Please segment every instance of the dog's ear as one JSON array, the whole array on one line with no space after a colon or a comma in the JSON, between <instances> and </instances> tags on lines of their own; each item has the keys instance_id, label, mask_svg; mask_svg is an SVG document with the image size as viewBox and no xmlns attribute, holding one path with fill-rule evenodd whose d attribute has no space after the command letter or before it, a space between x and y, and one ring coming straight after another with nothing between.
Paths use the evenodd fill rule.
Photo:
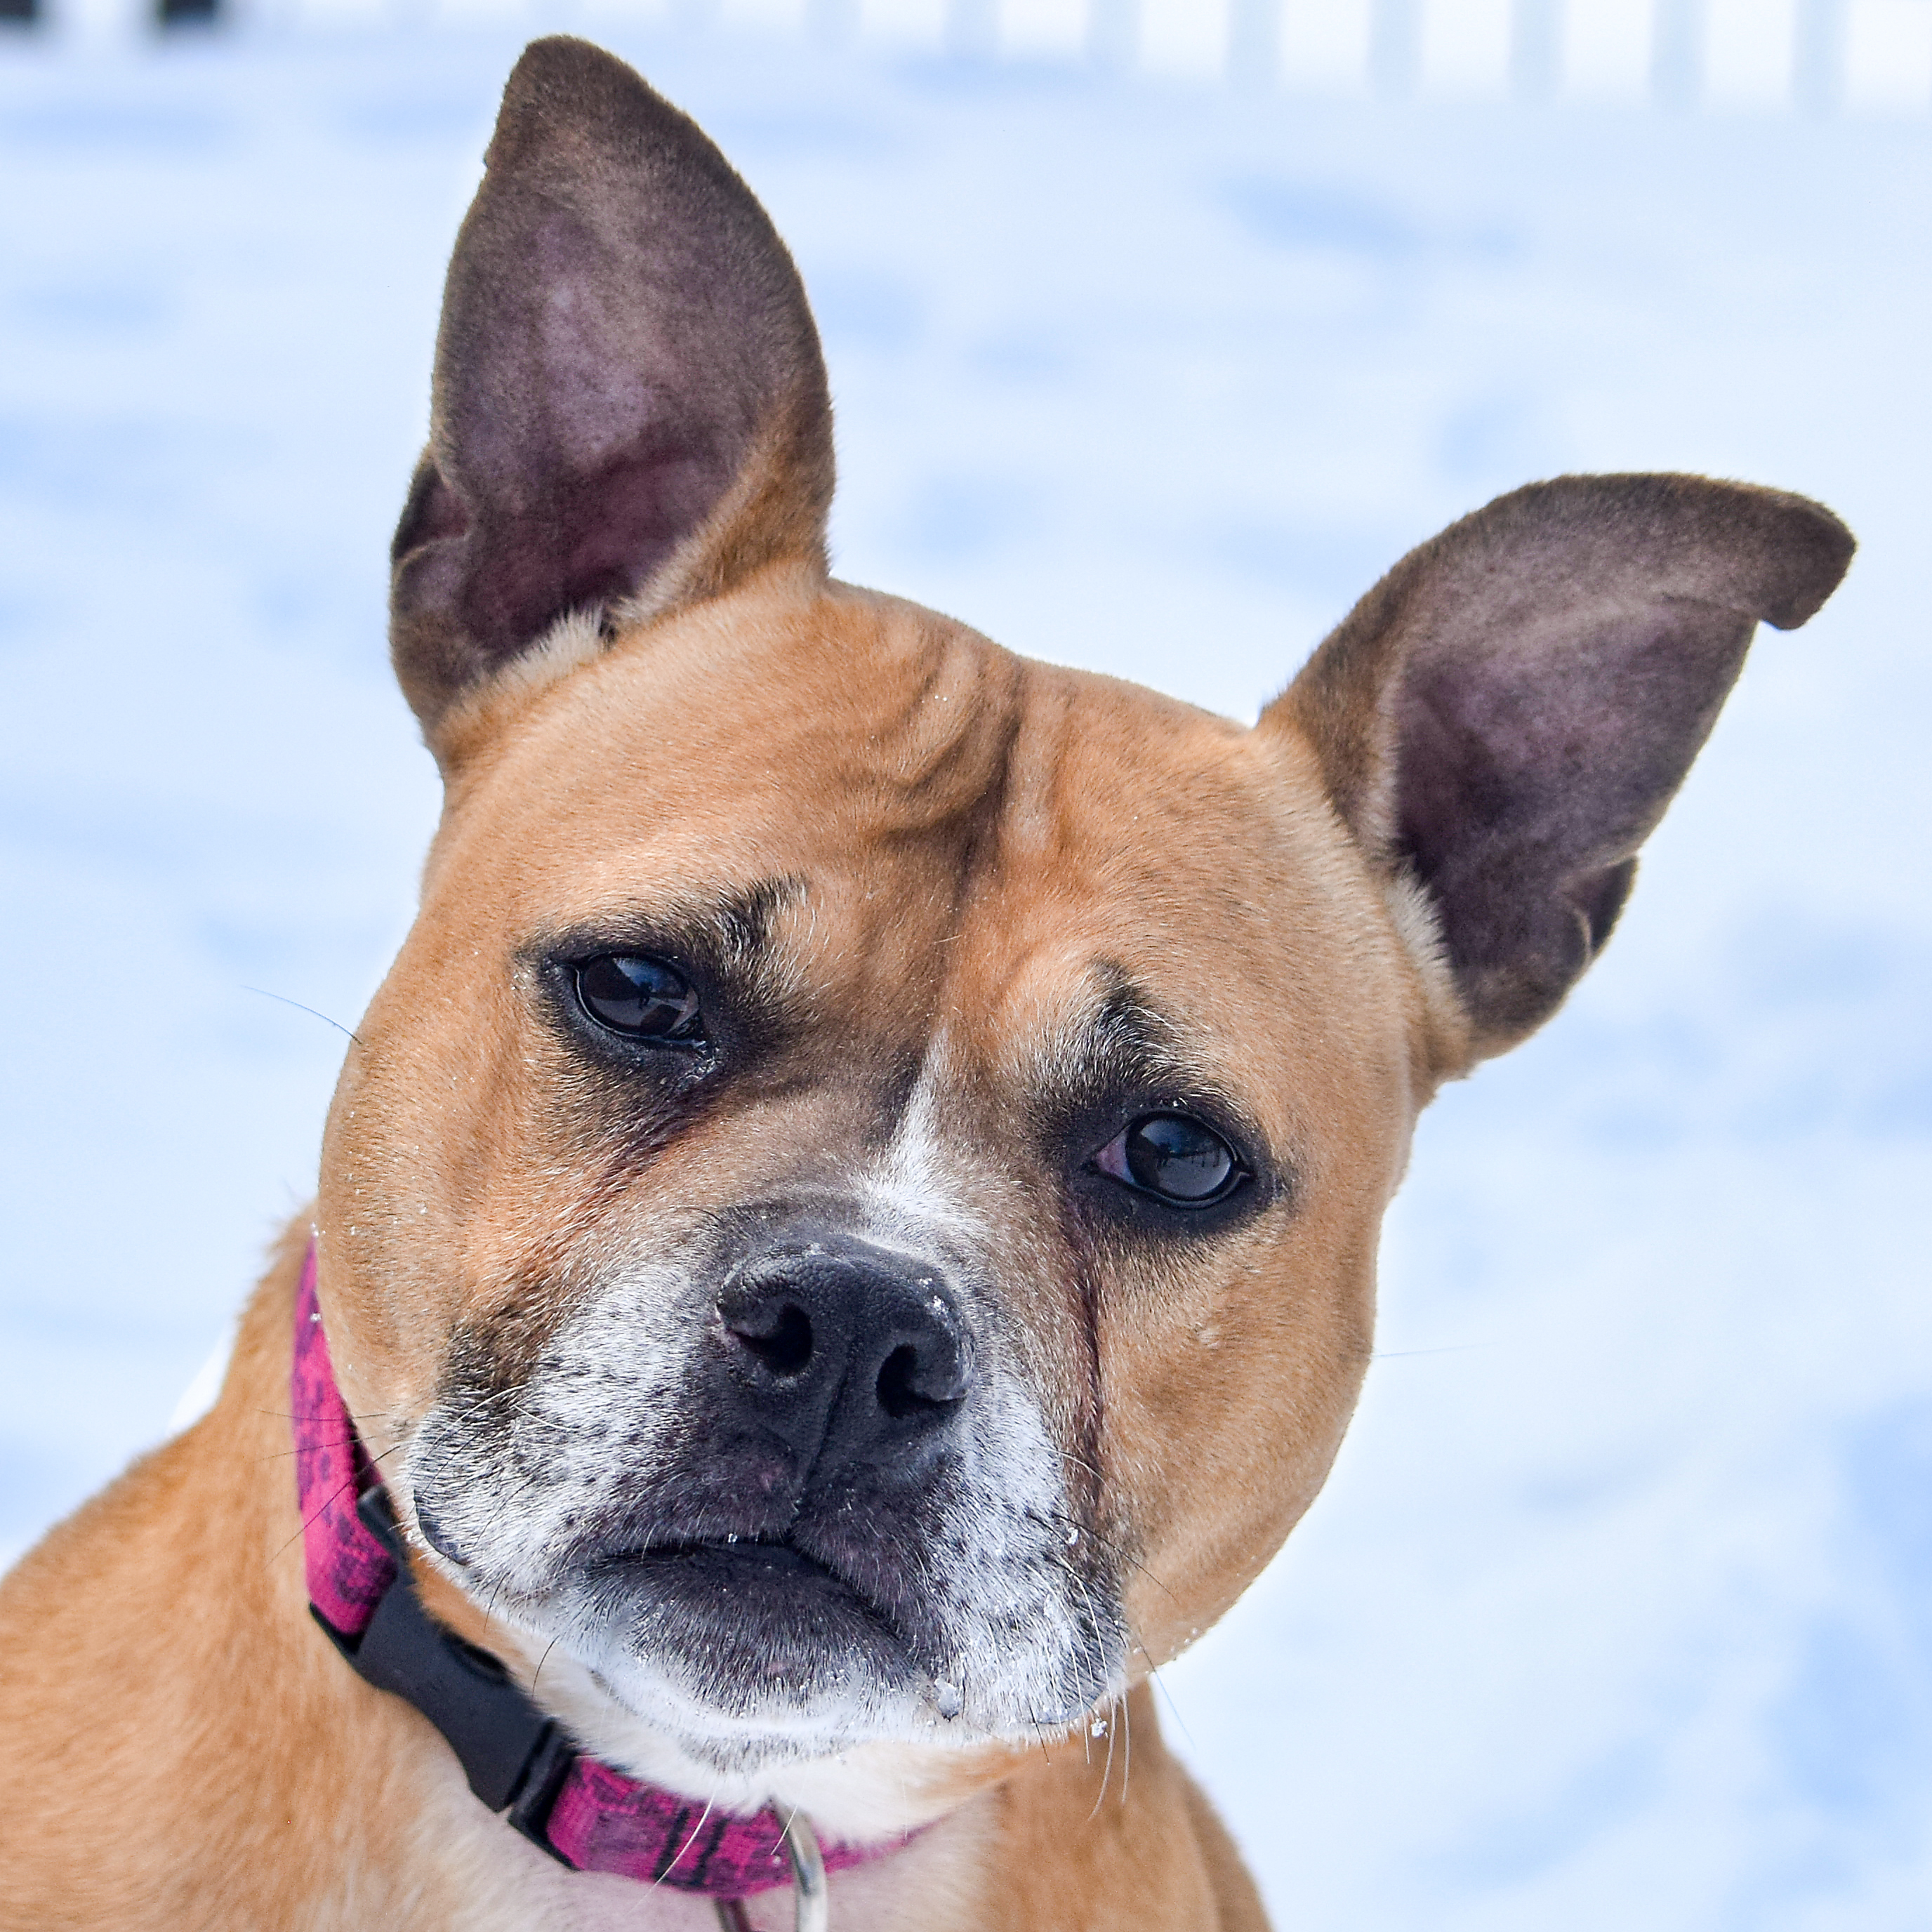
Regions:
<instances>
[{"instance_id":1,"label":"dog's ear","mask_svg":"<svg viewBox=\"0 0 1932 1932\"><path fill-rule=\"evenodd\" d=\"M448 272L434 368L430 443L413 481L392 547L392 642L399 679L430 734L453 699L536 642L557 619L573 611L640 617L723 590L763 566L789 557L821 574L833 472L830 410L819 343L797 272L762 208L704 134L620 62L584 41L555 37L531 44L509 77L478 194L460 231Z\"/></svg>"},{"instance_id":2,"label":"dog's ear","mask_svg":"<svg viewBox=\"0 0 1932 1932\"><path fill-rule=\"evenodd\" d=\"M1412 874L1427 894L1468 1029L1470 1060L1511 1046L1550 1016L1607 938L1630 889L1638 848L1654 826L1711 729L1760 619L1787 629L1808 620L1844 576L1855 545L1844 526L1822 507L1792 495L1686 476L1570 477L1517 490L1455 524L1400 562L1319 647L1288 690L1262 715L1263 731L1298 731L1312 746L1336 809L1378 866Z\"/></svg>"}]
</instances>

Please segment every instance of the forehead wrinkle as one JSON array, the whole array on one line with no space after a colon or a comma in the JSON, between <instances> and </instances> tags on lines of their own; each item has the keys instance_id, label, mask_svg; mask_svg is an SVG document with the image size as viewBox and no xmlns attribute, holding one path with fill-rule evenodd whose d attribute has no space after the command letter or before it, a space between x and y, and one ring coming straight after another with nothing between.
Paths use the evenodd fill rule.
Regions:
<instances>
[{"instance_id":1,"label":"forehead wrinkle","mask_svg":"<svg viewBox=\"0 0 1932 1932\"><path fill-rule=\"evenodd\" d=\"M898 599L841 585L824 608L832 632L804 650L836 655L836 668L819 681L818 701L801 724L795 695L783 721L788 755L796 755L848 836L843 843L886 845L957 836L994 808L1004 789L1006 760L1023 706L1024 664L974 632ZM812 688L813 667L801 665L799 676L773 681L794 692Z\"/></svg>"}]
</instances>

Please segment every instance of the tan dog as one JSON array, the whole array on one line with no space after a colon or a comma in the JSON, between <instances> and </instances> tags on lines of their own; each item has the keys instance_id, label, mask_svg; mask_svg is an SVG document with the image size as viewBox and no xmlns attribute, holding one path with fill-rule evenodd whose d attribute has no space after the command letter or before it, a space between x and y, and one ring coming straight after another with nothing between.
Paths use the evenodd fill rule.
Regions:
<instances>
[{"instance_id":1,"label":"tan dog","mask_svg":"<svg viewBox=\"0 0 1932 1932\"><path fill-rule=\"evenodd\" d=\"M1369 1359L1377 1230L1431 1092L1545 1020L1610 933L1648 835L1707 734L1757 622L1802 623L1840 580L1852 544L1829 513L1792 496L1681 477L1572 478L1523 490L1467 518L1397 566L1250 730L1121 683L1018 660L950 620L827 578L831 418L815 332L792 264L753 198L695 128L598 50L553 39L519 64L449 274L428 452L395 539L394 660L448 784L417 924L352 1046L328 1124L314 1232L326 1346L433 1618L508 1665L501 1700L561 1720L543 1748L668 1792L696 1834L770 1804L850 1850L830 1888L836 1928L1253 1928L1262 1910L1223 1831L1161 1744L1145 1678L1233 1603L1324 1480ZM309 1617L286 1395L305 1221L256 1294L218 1408L49 1536L0 1598L0 1922L10 1928L561 1928L790 1924L784 1886L734 1903L548 1857L471 1794L455 1744L340 1653Z\"/></svg>"}]
</instances>

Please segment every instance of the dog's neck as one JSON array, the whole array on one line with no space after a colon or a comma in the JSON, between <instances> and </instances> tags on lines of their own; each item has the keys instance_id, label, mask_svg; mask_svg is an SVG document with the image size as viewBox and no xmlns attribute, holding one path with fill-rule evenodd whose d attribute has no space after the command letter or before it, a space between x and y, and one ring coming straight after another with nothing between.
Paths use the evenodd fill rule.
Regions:
<instances>
[{"instance_id":1,"label":"dog's neck","mask_svg":"<svg viewBox=\"0 0 1932 1932\"><path fill-rule=\"evenodd\" d=\"M691 1754L670 1732L619 1705L579 1660L498 1622L492 1626L492 1642L540 1678L543 1702L594 1756L635 1778L734 1814L803 1812L828 1838L865 1846L896 1841L948 1814L1010 1769L1012 1753L958 1750L893 1742L868 1744L833 1756L778 1762L742 1771L723 1770Z\"/></svg>"},{"instance_id":2,"label":"dog's neck","mask_svg":"<svg viewBox=\"0 0 1932 1932\"><path fill-rule=\"evenodd\" d=\"M700 1762L661 1729L617 1706L582 1664L530 1639L482 1613L448 1581L413 1567L385 1491L337 1388L316 1297L314 1250L304 1265L296 1306L291 1389L309 1594L316 1618L364 1678L406 1698L442 1731L479 1796L545 1849L580 1869L610 1870L729 1898L786 1881L781 1821L802 1813L829 1834L826 1862L832 1870L869 1862L955 1807L995 1768L934 1764L932 1749L874 1744L837 1757L730 1774ZM508 1664L507 1683L465 1677L462 1661L470 1644ZM539 1710L518 1684L518 1664L526 1682L542 1673L545 1709Z\"/></svg>"}]
</instances>

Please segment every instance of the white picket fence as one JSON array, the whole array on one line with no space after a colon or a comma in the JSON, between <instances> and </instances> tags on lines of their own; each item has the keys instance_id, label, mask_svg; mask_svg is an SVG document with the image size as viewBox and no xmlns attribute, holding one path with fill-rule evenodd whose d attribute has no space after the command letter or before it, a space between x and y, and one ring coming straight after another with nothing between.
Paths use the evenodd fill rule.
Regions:
<instances>
[{"instance_id":1,"label":"white picket fence","mask_svg":"<svg viewBox=\"0 0 1932 1932\"><path fill-rule=\"evenodd\" d=\"M466 23L571 28L594 34L600 23L659 23L683 31L806 38L825 44L916 50L953 57L1076 63L1295 90L1477 99L1648 100L1664 106L1918 111L1932 108L1932 0L218 0L222 14L242 32ZM44 34L97 45L152 32L155 0L40 0Z\"/></svg>"}]
</instances>

